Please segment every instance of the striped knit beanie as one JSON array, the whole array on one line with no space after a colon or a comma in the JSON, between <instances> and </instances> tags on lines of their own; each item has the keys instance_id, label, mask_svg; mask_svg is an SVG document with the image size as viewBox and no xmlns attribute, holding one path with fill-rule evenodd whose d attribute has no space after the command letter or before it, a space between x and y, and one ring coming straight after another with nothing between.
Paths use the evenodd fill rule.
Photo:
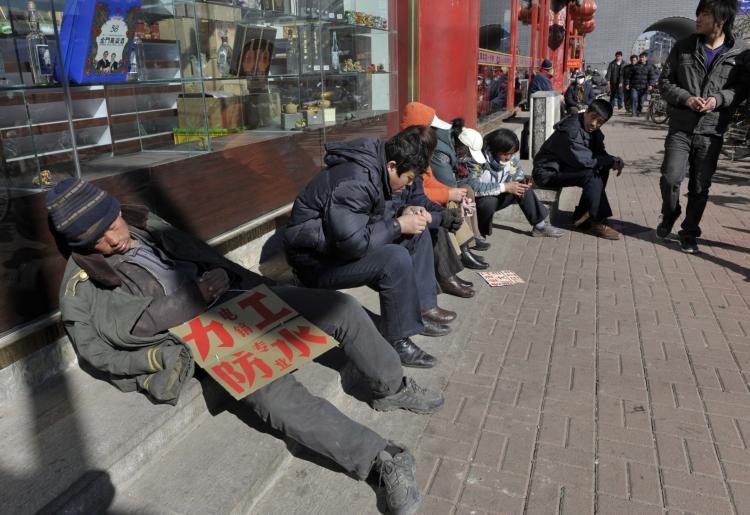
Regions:
<instances>
[{"instance_id":1,"label":"striped knit beanie","mask_svg":"<svg viewBox=\"0 0 750 515\"><path fill-rule=\"evenodd\" d=\"M111 195L89 182L74 178L68 178L55 185L53 189L48 192L46 203L50 218L55 229L67 242L72 247L83 247L91 244L101 237L120 213L120 202Z\"/></svg>"}]
</instances>

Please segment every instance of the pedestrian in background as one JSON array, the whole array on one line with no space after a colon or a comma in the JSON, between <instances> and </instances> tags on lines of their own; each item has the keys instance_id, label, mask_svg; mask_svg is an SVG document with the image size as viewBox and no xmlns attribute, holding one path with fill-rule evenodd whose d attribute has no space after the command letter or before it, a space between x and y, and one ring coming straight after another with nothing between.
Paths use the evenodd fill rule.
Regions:
<instances>
[{"instance_id":1,"label":"pedestrian in background","mask_svg":"<svg viewBox=\"0 0 750 515\"><path fill-rule=\"evenodd\" d=\"M681 182L689 173L687 209L679 236L681 249L687 253L698 253L697 238L702 234L699 226L708 198L709 190L723 143L723 137L735 107L746 98L750 82L750 57L747 43L731 34L738 7L737 0L701 0L696 10L696 33L678 42L670 53L662 72L660 86L663 98L668 102L670 109L669 131L665 144L665 154L661 170L660 186L662 197L661 219L656 229L656 236L661 239L668 237L681 211L679 200Z\"/></svg>"},{"instance_id":2,"label":"pedestrian in background","mask_svg":"<svg viewBox=\"0 0 750 515\"><path fill-rule=\"evenodd\" d=\"M535 74L529 86L528 94L530 99L535 92L542 91L552 91L553 89L551 79L554 74L552 62L548 59L544 59L541 64L538 73Z\"/></svg>"},{"instance_id":3,"label":"pedestrian in background","mask_svg":"<svg viewBox=\"0 0 750 515\"><path fill-rule=\"evenodd\" d=\"M630 64L625 65L623 69L623 77L625 108L627 113L631 113L631 94L629 85L633 70L638 61L638 56L634 54L630 56Z\"/></svg>"},{"instance_id":4,"label":"pedestrian in background","mask_svg":"<svg viewBox=\"0 0 750 515\"><path fill-rule=\"evenodd\" d=\"M627 86L630 92L631 112L631 116L641 116L643 108L644 99L657 83L658 75L654 66L648 63L648 52L642 52L639 56L639 60L632 68Z\"/></svg>"},{"instance_id":5,"label":"pedestrian in background","mask_svg":"<svg viewBox=\"0 0 750 515\"><path fill-rule=\"evenodd\" d=\"M607 81L610 92L610 103L614 106L621 110L623 107L623 85L625 64L623 60L623 54L621 51L617 51L615 55L615 59L609 63L605 78Z\"/></svg>"}]
</instances>

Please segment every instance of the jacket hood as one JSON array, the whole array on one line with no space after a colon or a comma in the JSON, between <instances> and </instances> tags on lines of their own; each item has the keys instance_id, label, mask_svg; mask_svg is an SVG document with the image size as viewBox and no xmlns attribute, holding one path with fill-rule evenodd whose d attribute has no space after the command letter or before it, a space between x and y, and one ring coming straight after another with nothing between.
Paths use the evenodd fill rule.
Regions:
<instances>
[{"instance_id":1,"label":"jacket hood","mask_svg":"<svg viewBox=\"0 0 750 515\"><path fill-rule=\"evenodd\" d=\"M387 198L391 197L391 189L386 166L385 142L379 139L359 138L351 141L327 144L324 164L329 168L346 163L353 163L369 171L371 175L377 175L382 182L383 188Z\"/></svg>"},{"instance_id":2,"label":"jacket hood","mask_svg":"<svg viewBox=\"0 0 750 515\"><path fill-rule=\"evenodd\" d=\"M412 125L419 125L430 126L435 116L436 112L434 108L418 102L409 102L404 109L404 113L401 120L400 126L400 130L403 130Z\"/></svg>"},{"instance_id":3,"label":"jacket hood","mask_svg":"<svg viewBox=\"0 0 750 515\"><path fill-rule=\"evenodd\" d=\"M583 114L572 116L568 116L562 119L562 120L553 126L555 130L559 130L565 132L571 136L578 134L583 131Z\"/></svg>"}]
</instances>

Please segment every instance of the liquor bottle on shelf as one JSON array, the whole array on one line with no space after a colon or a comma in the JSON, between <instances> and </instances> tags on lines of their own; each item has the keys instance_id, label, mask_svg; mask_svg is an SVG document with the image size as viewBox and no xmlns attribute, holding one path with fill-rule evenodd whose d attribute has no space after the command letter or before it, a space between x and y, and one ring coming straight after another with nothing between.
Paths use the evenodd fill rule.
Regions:
<instances>
[{"instance_id":1,"label":"liquor bottle on shelf","mask_svg":"<svg viewBox=\"0 0 750 515\"><path fill-rule=\"evenodd\" d=\"M129 62L130 60L127 78L132 81L139 80L145 80L146 76L145 59L144 44L141 36L143 32L143 22L137 22L135 33L130 51Z\"/></svg>"},{"instance_id":2,"label":"liquor bottle on shelf","mask_svg":"<svg viewBox=\"0 0 750 515\"><path fill-rule=\"evenodd\" d=\"M337 41L337 35L335 30L332 34L331 51L331 70L337 72L340 68L340 63L339 61L340 53Z\"/></svg>"},{"instance_id":3,"label":"liquor bottle on shelf","mask_svg":"<svg viewBox=\"0 0 750 515\"><path fill-rule=\"evenodd\" d=\"M52 81L52 65L50 51L46 38L39 28L38 14L36 6L33 0L28 2L27 6L30 31L26 37L29 60L32 75L32 79L35 85L49 85Z\"/></svg>"},{"instance_id":4,"label":"liquor bottle on shelf","mask_svg":"<svg viewBox=\"0 0 750 515\"><path fill-rule=\"evenodd\" d=\"M289 27L287 33L287 38L288 48L286 54L287 58L286 65L286 73L294 75L298 74L300 71L300 56L299 39L297 29Z\"/></svg>"},{"instance_id":5,"label":"liquor bottle on shelf","mask_svg":"<svg viewBox=\"0 0 750 515\"><path fill-rule=\"evenodd\" d=\"M217 61L219 72L224 76L228 76L230 72L230 66L232 58L232 47L228 43L228 37L225 31L220 38L222 42L217 52Z\"/></svg>"}]
</instances>

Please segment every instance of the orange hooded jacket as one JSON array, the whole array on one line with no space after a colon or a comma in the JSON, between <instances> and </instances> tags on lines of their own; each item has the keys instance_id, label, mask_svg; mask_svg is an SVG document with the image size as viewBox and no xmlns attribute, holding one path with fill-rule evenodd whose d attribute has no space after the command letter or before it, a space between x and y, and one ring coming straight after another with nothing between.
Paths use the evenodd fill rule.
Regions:
<instances>
[{"instance_id":1,"label":"orange hooded jacket","mask_svg":"<svg viewBox=\"0 0 750 515\"><path fill-rule=\"evenodd\" d=\"M404 113L401 120L400 127L401 130L413 125L421 125L430 126L433 119L436 113L435 109L418 102L410 102L405 107ZM426 196L434 202L443 205L447 204L449 200L449 193L450 187L442 183L435 178L429 166L423 176L423 185Z\"/></svg>"}]
</instances>

